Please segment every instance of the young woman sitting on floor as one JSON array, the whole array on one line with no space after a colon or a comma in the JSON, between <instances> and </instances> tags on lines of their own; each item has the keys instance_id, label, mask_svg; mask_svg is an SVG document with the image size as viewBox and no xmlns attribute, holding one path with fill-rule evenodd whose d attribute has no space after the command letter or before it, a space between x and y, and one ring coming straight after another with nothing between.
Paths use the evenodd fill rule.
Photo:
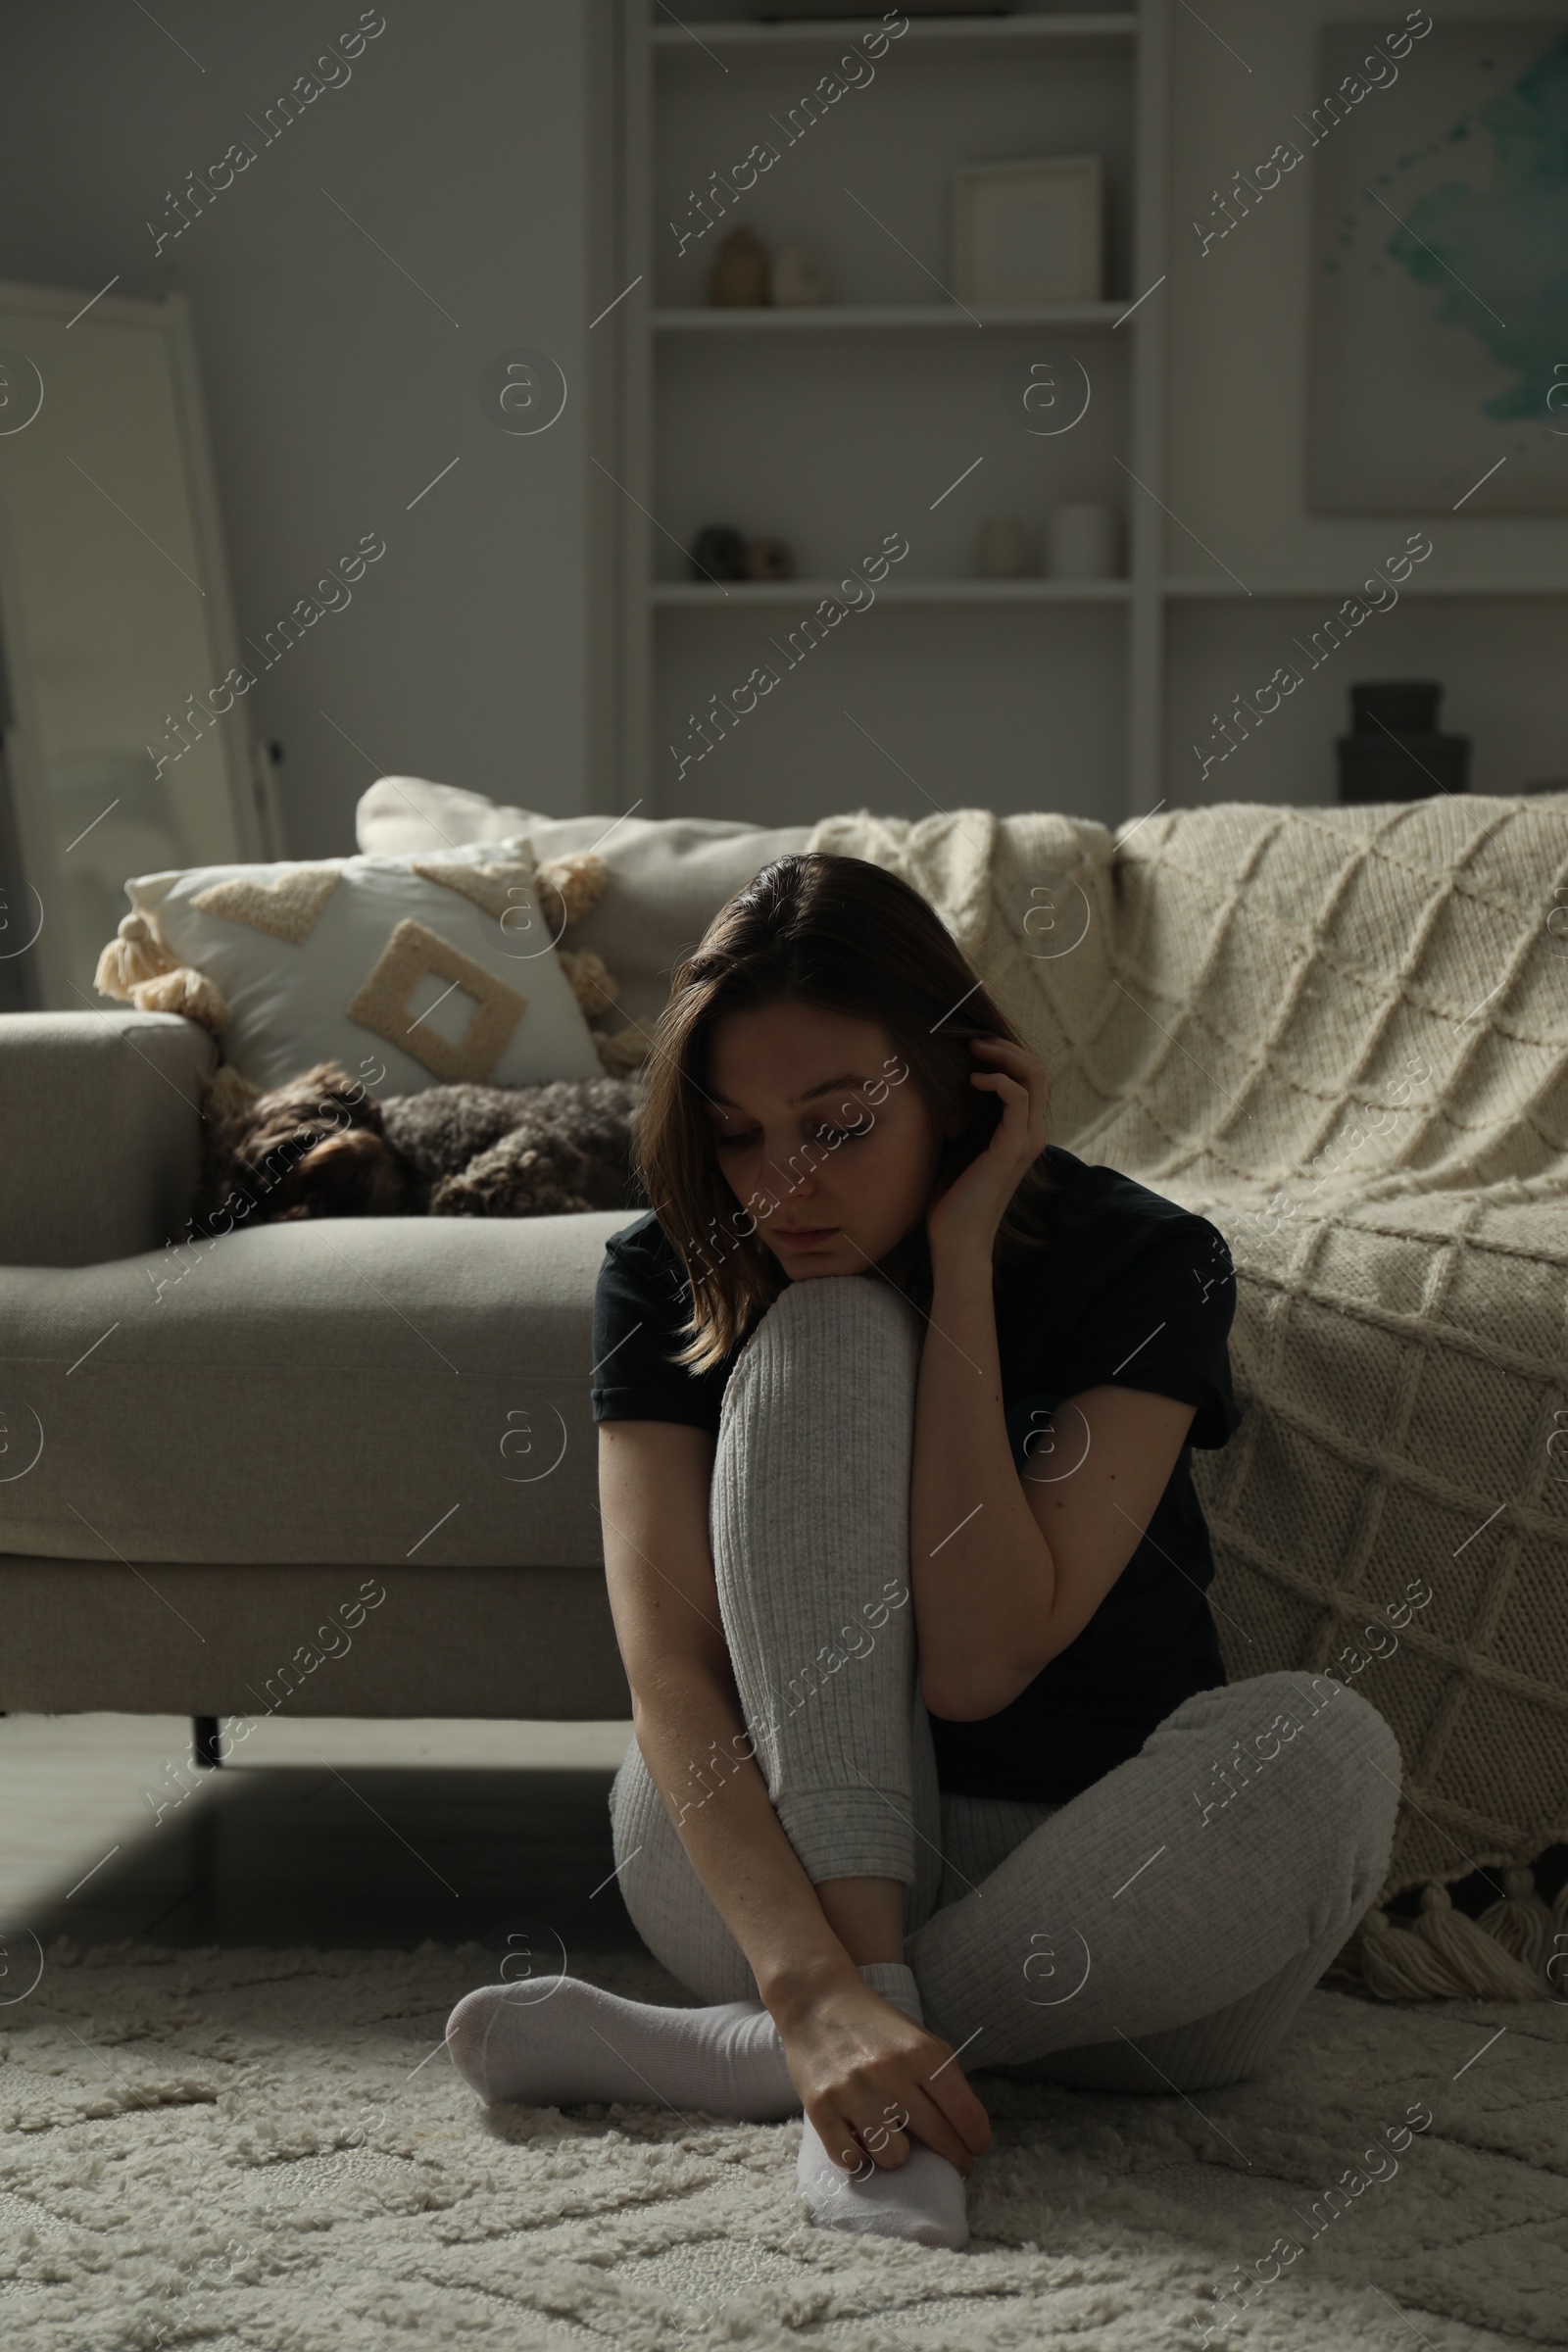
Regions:
<instances>
[{"instance_id":1,"label":"young woman sitting on floor","mask_svg":"<svg viewBox=\"0 0 1568 2352\"><path fill-rule=\"evenodd\" d=\"M1047 1143L1048 1078L921 897L865 860L812 854L776 860L725 906L677 976L653 1046L637 1156L653 1210L611 1238L597 1288L593 1348L605 1564L636 1733L611 1795L618 1886L647 1947L710 2007L630 2003L578 1981L481 1987L457 2006L448 2033L454 2060L483 2098L539 2104L656 2099L741 2120L805 2116L797 2183L815 2223L957 2247L968 2237L964 2184L992 2132L965 2067L1101 2090L1200 2091L1255 2074L1382 1885L1401 1771L1394 1735L1359 1693L1300 1671L1227 1682L1206 1592L1214 1566L1190 1462L1237 1427L1227 1350L1235 1278L1216 1228L1123 1175Z\"/></svg>"}]
</instances>

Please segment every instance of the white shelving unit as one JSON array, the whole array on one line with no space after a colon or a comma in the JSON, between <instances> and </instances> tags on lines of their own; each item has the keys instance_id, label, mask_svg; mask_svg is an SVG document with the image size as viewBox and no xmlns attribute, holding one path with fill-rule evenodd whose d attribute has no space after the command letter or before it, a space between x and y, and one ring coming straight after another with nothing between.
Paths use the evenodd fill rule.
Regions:
<instances>
[{"instance_id":1,"label":"white shelving unit","mask_svg":"<svg viewBox=\"0 0 1568 2352\"><path fill-rule=\"evenodd\" d=\"M691 0L676 22L658 0L623 0L620 63L624 233L614 288L629 287L594 338L614 337L621 421L604 485L614 519L622 806L785 823L848 806L1054 808L1117 822L1154 807L1229 797L1327 802L1352 676L1432 675L1450 687L1444 721L1476 737L1476 790L1568 769L1568 669L1559 657L1568 587L1568 522L1560 518L1315 516L1303 503L1312 235L1310 173L1247 234L1205 259L1187 222L1236 162L1266 151L1314 86L1319 24L1344 14L1341 0L1302 0L1246 62L1171 0L1093 14L1025 7L994 17L910 21L863 85L805 131L797 103L879 21L726 22L723 0ZM1107 185L1105 300L1045 309L966 309L951 296L948 189L957 163L1095 152ZM1305 684L1289 722L1205 777L1193 752L1214 707L1261 681L1418 524L1438 546L1392 613ZM1085 498L1116 503L1125 517L1125 577L1110 581L979 580L971 560L981 517L1014 513L1038 530L1051 504ZM827 257L836 298L817 310L712 310L706 275L724 233L743 220L771 248L798 241ZM685 550L708 522L791 541L802 576L786 582L717 584L691 579ZM792 631L888 533L910 546L864 610L784 671ZM1082 368L1093 395L1083 422L1053 439L1026 430L1021 392L1037 360ZM780 674L776 688L740 725L696 729L762 661ZM765 137L779 161L735 202L731 167ZM1511 0L1466 0L1463 15L1512 14Z\"/></svg>"},{"instance_id":2,"label":"white shelving unit","mask_svg":"<svg viewBox=\"0 0 1568 2352\"><path fill-rule=\"evenodd\" d=\"M1160 339L1147 307L1126 316L1148 279L1158 210L1141 202L1132 163L1150 134L1139 119L1161 18L1119 10L910 21L861 86L807 131L797 103L879 20L762 23L629 0L624 17L625 281L638 281L615 315L624 378L620 490L625 799L660 813L747 814L793 822L833 807L907 801L912 777L929 804L1039 805L1045 767L1072 774L1077 801L1109 817L1124 812L1130 760L1150 760L1154 739L1147 690L1133 674L1158 637L1136 619L1162 564L1125 468L1150 480L1158 467L1147 423L1160 409L1141 380ZM1101 152L1107 177L1105 299L1055 306L966 307L953 294L948 229L951 172L959 162L1073 152ZM1114 502L1128 517L1125 577L1082 582L974 577L974 536L985 515L1018 514L1041 547L1048 506L1072 497ZM820 309L710 309L706 275L724 233L746 220L770 246L800 241L825 254L836 297ZM684 551L710 521L791 541L802 576L776 583L692 580ZM796 631L860 561L898 533L911 548L831 644L784 667ZM1031 433L1021 398L1037 359L1086 369L1091 414L1059 438ZM763 661L781 676L772 704L704 760L691 723ZM780 161L728 219L693 207L762 137Z\"/></svg>"}]
</instances>

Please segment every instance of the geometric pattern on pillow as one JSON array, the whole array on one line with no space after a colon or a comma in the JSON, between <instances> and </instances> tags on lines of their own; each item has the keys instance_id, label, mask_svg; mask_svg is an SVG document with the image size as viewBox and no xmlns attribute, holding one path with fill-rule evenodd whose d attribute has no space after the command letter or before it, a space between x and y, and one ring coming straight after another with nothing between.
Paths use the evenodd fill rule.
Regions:
<instances>
[{"instance_id":1,"label":"geometric pattern on pillow","mask_svg":"<svg viewBox=\"0 0 1568 2352\"><path fill-rule=\"evenodd\" d=\"M283 1085L324 1059L382 1068L375 1092L416 1094L448 1078L455 1065L430 1040L432 1030L454 1040L481 1000L521 1009L498 1057L481 1075L492 1086L518 1087L603 1075L604 1063L526 878L537 861L526 836L472 849L421 844L419 856L436 866L497 868L484 887L500 916L449 883L415 871L409 858L364 855L310 861L337 876L307 935L294 942L222 910L235 903L220 886L231 882L262 887L237 899L240 908L261 907L274 922L295 893L268 888L293 879L289 861L192 867L128 878L126 895L173 964L204 974L221 994L233 1016L223 1032L225 1060L245 1078L268 1088ZM348 1012L402 920L417 923L468 958L497 984L437 1008L431 1001L456 984L457 964L416 983L410 1007L398 1022L395 992L373 1036ZM477 1059L486 1029L468 1043ZM197 907L212 893L218 893L218 907Z\"/></svg>"},{"instance_id":2,"label":"geometric pattern on pillow","mask_svg":"<svg viewBox=\"0 0 1568 2352\"><path fill-rule=\"evenodd\" d=\"M486 1080L502 1055L527 1004L527 999L487 972L481 964L421 924L407 917L396 925L388 946L346 1009L349 1018L409 1054L446 1083ZM409 1000L415 985L428 973L454 984L475 1004L474 1014L464 1036L454 1043L429 1027L423 1015L411 1017Z\"/></svg>"},{"instance_id":3,"label":"geometric pattern on pillow","mask_svg":"<svg viewBox=\"0 0 1568 2352\"><path fill-rule=\"evenodd\" d=\"M526 862L499 860L484 864L465 863L455 859L411 858L411 868L426 880L456 890L486 914L502 922L509 912L519 911L517 894L525 894L530 884L533 870Z\"/></svg>"},{"instance_id":4,"label":"geometric pattern on pillow","mask_svg":"<svg viewBox=\"0 0 1568 2352\"><path fill-rule=\"evenodd\" d=\"M301 864L291 867L270 884L243 876L223 880L199 893L190 903L198 909L251 925L293 944L300 944L309 936L340 877L337 866Z\"/></svg>"},{"instance_id":5,"label":"geometric pattern on pillow","mask_svg":"<svg viewBox=\"0 0 1568 2352\"><path fill-rule=\"evenodd\" d=\"M497 805L477 794L409 775L379 779L361 797L356 819L362 853L404 858L450 858L456 847L473 858L528 855L546 869L555 858L591 851L604 858L611 884L598 904L566 927L556 892L536 882L544 927L538 938L521 936L521 917L506 919L505 945L511 952L556 942L574 951L597 951L617 977L620 1017L652 1026L669 998L669 970L683 945L698 939L717 909L770 860L806 850L810 825L749 826L715 818L648 819L606 812L563 819ZM1059 923L1060 939L1025 938L1025 948L1059 946L1068 935Z\"/></svg>"}]
</instances>

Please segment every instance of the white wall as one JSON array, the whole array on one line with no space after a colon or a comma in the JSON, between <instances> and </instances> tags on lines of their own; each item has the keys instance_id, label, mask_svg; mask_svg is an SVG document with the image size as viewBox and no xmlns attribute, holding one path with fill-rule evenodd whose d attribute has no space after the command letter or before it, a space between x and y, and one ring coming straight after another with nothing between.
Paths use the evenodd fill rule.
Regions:
<instances>
[{"instance_id":1,"label":"white wall","mask_svg":"<svg viewBox=\"0 0 1568 2352\"><path fill-rule=\"evenodd\" d=\"M266 7L160 0L155 22L122 0L8 11L5 74L0 83L0 277L149 295L174 284L191 296L240 628L257 639L368 531L388 546L344 612L327 615L261 679L252 697L262 734L284 745L279 784L291 853L312 856L350 850L356 796L380 771L416 771L560 814L614 804L600 751L607 641L591 627L590 512L588 321L617 288L596 282L607 152L594 127L589 57L605 22L597 0L384 0L384 31L268 146L253 123L361 14L359 0L269 0ZM564 369L571 392L560 422L537 438L507 435L480 415L477 377L491 354L521 343L547 348ZM156 253L153 231L178 222L166 198L246 137L257 159ZM409 502L455 458L460 464L409 513Z\"/></svg>"}]
</instances>

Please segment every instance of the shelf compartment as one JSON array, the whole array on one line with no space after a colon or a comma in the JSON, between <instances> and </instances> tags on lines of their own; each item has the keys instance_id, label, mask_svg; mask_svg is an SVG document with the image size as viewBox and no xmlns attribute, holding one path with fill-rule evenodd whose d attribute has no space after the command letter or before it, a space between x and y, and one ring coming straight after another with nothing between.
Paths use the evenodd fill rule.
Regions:
<instances>
[{"instance_id":1,"label":"shelf compartment","mask_svg":"<svg viewBox=\"0 0 1568 2352\"><path fill-rule=\"evenodd\" d=\"M1127 310L1120 300L1031 306L976 306L970 311L959 305L849 305L739 308L664 308L651 313L655 333L675 335L762 333L943 334L988 327L1024 332L1048 328L1102 332L1110 330Z\"/></svg>"},{"instance_id":2,"label":"shelf compartment","mask_svg":"<svg viewBox=\"0 0 1568 2352\"><path fill-rule=\"evenodd\" d=\"M880 69L901 54L921 63L963 62L1019 57L1068 46L1083 50L1124 48L1136 41L1139 21L1133 12L1023 14L1003 18L910 20L906 30L877 63ZM809 60L860 38L880 24L876 18L859 18L766 24L731 20L711 23L691 20L690 30L670 24L655 25L650 34L651 51L658 65L711 65L708 51L735 63Z\"/></svg>"},{"instance_id":3,"label":"shelf compartment","mask_svg":"<svg viewBox=\"0 0 1568 2352\"><path fill-rule=\"evenodd\" d=\"M657 618L647 791L661 812L733 817L739 809L774 824L808 823L832 811L862 807L905 811L981 804L1000 811L1039 808L1043 778L1068 778L1072 811L1115 823L1123 812L1130 639L1125 606L1103 603L1038 605L904 605L882 621L847 619L806 652L798 622L810 608L753 610L736 597L720 617L710 611ZM733 710L737 690L761 661L779 679L705 758L691 715L709 710L714 693ZM955 688L953 654L962 641L962 690Z\"/></svg>"},{"instance_id":4,"label":"shelf compartment","mask_svg":"<svg viewBox=\"0 0 1568 2352\"><path fill-rule=\"evenodd\" d=\"M1079 581L1027 577L1004 579L932 578L873 583L876 601L902 605L1074 603L1114 603L1128 600L1132 585L1125 577ZM657 581L649 585L650 600L657 607L741 610L748 606L813 605L825 596L836 596L841 582L830 578L798 578L786 581L712 583Z\"/></svg>"}]
</instances>

